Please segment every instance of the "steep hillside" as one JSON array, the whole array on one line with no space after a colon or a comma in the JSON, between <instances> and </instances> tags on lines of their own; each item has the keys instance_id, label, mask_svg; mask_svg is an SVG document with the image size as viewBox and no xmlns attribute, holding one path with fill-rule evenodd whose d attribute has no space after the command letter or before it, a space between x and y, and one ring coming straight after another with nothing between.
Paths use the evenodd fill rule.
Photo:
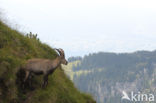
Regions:
<instances>
[{"instance_id":1,"label":"steep hillside","mask_svg":"<svg viewBox=\"0 0 156 103\"><path fill-rule=\"evenodd\" d=\"M22 81L25 74L21 71L19 71L19 67L24 64L27 59L34 58L43 58L54 59L57 55L55 51L47 45L40 42L38 38L30 33L29 35L25 36L15 30L13 30L6 25L0 21L0 103L95 103L91 96L81 93L75 88L73 84L65 75L63 71L60 66L54 73L54 74L49 76L49 82L48 86L44 89L41 88L42 76L33 76L32 80L32 87L27 86L24 90L22 87Z\"/></svg>"},{"instance_id":2,"label":"steep hillside","mask_svg":"<svg viewBox=\"0 0 156 103\"><path fill-rule=\"evenodd\" d=\"M67 74L79 89L81 90L92 94L98 103L125 103L125 102L121 100L123 90L130 94L132 91L136 93L140 92L141 93L147 93L147 94L151 93L155 95L156 95L156 51L148 52L150 51L137 51L139 52L129 53L123 53L119 54L115 53L105 53L103 52L91 54L88 55L83 58L79 59L73 57L69 58L71 62L69 64L65 69ZM145 101L140 101L142 102L136 102L139 103L150 103ZM156 103L154 102L149 102L152 103ZM127 100L126 103L128 102L129 103Z\"/></svg>"}]
</instances>

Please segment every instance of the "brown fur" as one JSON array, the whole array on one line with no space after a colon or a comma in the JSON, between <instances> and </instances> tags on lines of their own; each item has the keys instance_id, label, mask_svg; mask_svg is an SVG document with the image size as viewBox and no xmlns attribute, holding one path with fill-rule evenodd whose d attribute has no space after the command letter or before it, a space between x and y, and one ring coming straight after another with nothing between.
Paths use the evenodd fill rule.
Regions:
<instances>
[{"instance_id":1,"label":"brown fur","mask_svg":"<svg viewBox=\"0 0 156 103\"><path fill-rule=\"evenodd\" d=\"M29 77L31 73L38 74L42 74L44 75L43 79L44 81L42 85L44 88L48 83L48 75L53 73L60 64L62 64L67 65L68 63L66 59L65 60L64 51L61 49L56 49L60 54L61 55L57 57L53 60L45 59L30 59L28 60L23 68L24 72L25 70L26 75L24 79L24 82L26 82L26 81Z\"/></svg>"}]
</instances>

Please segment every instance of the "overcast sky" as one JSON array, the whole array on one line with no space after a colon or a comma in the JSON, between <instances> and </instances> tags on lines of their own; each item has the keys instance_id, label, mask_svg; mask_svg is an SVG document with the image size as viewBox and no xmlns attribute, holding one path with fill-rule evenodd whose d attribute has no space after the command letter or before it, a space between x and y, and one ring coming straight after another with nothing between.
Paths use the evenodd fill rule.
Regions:
<instances>
[{"instance_id":1,"label":"overcast sky","mask_svg":"<svg viewBox=\"0 0 156 103\"><path fill-rule=\"evenodd\" d=\"M21 30L25 32L29 32L30 31L38 34L41 41L46 43L53 47L59 47L64 49L68 57L71 56L82 56L86 54L100 51L109 52L132 52L138 50L155 50L156 48L156 0L0 0L0 7L3 14L5 18L16 27Z\"/></svg>"}]
</instances>

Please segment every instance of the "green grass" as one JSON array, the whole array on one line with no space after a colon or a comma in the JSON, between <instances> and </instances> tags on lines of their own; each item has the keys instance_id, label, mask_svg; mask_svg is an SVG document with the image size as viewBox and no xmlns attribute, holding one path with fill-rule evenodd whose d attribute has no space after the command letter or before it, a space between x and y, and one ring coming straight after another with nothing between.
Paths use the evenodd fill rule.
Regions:
<instances>
[{"instance_id":1,"label":"green grass","mask_svg":"<svg viewBox=\"0 0 156 103\"><path fill-rule=\"evenodd\" d=\"M21 33L17 31L10 28L2 22L0 20L0 103L53 103L95 103L95 102L92 98L92 97L86 94L82 93L75 88L73 84L66 76L60 66L54 73L54 74L49 76L49 82L48 86L44 89L41 88L42 78L42 76L34 76L32 80L33 90L29 87L22 89L22 78L24 77L24 73L20 71L19 70L20 66L22 66L25 62L27 60L31 58L44 58L53 59L55 58L57 54L56 53L52 48L45 44L41 43L38 39L34 38L30 38L21 34Z\"/></svg>"}]
</instances>

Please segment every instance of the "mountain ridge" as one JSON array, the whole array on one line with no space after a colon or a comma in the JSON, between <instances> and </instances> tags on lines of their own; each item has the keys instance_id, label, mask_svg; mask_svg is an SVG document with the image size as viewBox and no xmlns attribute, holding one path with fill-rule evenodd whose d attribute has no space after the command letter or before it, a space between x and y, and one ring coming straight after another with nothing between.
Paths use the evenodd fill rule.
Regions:
<instances>
[{"instance_id":1,"label":"mountain ridge","mask_svg":"<svg viewBox=\"0 0 156 103\"><path fill-rule=\"evenodd\" d=\"M153 51L139 51L131 53L113 53L103 52L95 53L87 55L82 58L77 60L73 57L69 58L71 62L69 63L70 67L67 66L65 70L69 70L72 72L70 73L66 73L69 77L70 79L72 73L72 79L76 86L81 90L92 94L98 103L125 103L127 102L121 101L122 93L121 91L125 90L128 94L132 91L137 92L148 93L150 92L154 94L156 91L154 88L156 87L156 52L155 50ZM75 63L73 63L77 61L79 61L79 62L76 66ZM86 71L93 71L91 72L87 72L86 74ZM145 102L140 102L143 103L147 103Z\"/></svg>"}]
</instances>

